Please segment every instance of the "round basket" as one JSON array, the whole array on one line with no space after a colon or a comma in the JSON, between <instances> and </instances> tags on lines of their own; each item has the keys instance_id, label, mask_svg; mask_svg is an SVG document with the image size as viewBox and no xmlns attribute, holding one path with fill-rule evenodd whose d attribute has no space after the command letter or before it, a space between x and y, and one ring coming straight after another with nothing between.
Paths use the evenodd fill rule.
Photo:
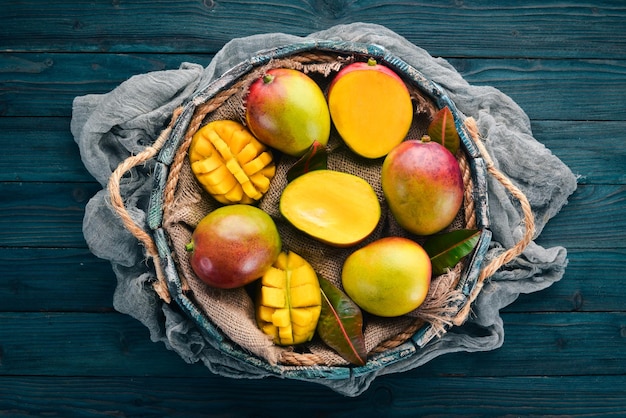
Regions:
<instances>
[{"instance_id":1,"label":"round basket","mask_svg":"<svg viewBox=\"0 0 626 418\"><path fill-rule=\"evenodd\" d=\"M169 125L151 147L124 162L114 173L109 184L112 202L128 229L145 245L148 256L153 258L157 279L153 287L163 300L176 303L184 313L194 320L210 345L224 355L270 374L301 379L344 379L381 369L415 354L426 344L467 319L472 302L480 291L485 278L522 251L532 233L526 235L524 242L489 263L483 262L490 242L486 175L497 173L483 147L472 119L461 114L443 90L401 59L376 45L329 41L311 41L263 51L234 67L189 99L174 112ZM245 290L222 290L209 288L194 276L183 244L189 241L195 225L205 215L220 205L195 182L188 162L187 151L194 133L204 124L217 119L233 119L245 123L243 100L248 86L268 68L295 68L308 74L324 89L337 71L347 64L370 59L389 67L402 77L410 91L414 106L414 122L407 139L420 139L436 111L446 106L451 110L461 141L461 148L457 156L465 182L464 204L449 229L471 228L482 231L473 251L446 274L433 278L429 295L423 305L411 314L396 318L367 317L364 331L368 356L365 366L352 366L318 340L296 347L275 347L256 327L252 302ZM125 210L117 185L122 176L131 168L150 158L156 158L153 189L148 206L148 232L133 224ZM281 232L289 236L285 245L310 261L314 268L336 283L341 262L353 249L326 248L320 243L311 244L306 237L298 238L289 228L266 195L258 205L273 216ZM334 131L329 142L329 168L344 169L358 175L361 169L370 171L383 160L365 161L351 155ZM375 234L361 246L380 236L403 234L419 242L423 237L409 236L389 217L383 217ZM280 178L296 160L282 155L277 162L277 172L270 189L279 195L285 181ZM530 210L524 196L518 194L513 185L506 185L513 194ZM380 186L375 178L368 180L381 198ZM532 230L532 219L526 218L527 229Z\"/></svg>"}]
</instances>

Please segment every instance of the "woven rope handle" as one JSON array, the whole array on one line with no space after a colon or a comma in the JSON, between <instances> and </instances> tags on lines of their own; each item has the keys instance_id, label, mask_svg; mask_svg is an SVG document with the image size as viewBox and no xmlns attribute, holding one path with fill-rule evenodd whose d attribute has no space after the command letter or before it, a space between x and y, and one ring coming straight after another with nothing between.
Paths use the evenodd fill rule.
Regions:
<instances>
[{"instance_id":1,"label":"woven rope handle","mask_svg":"<svg viewBox=\"0 0 626 418\"><path fill-rule=\"evenodd\" d=\"M120 190L120 183L123 176L133 168L148 161L156 155L165 143L171 132L173 126L176 120L182 111L182 108L178 107L173 113L171 121L151 146L147 146L143 151L135 155L129 157L118 165L110 177L107 186L112 206L122 221L127 230L133 234L144 246L146 251L146 255L153 260L157 277L157 281L153 283L153 287L160 298L170 304L171 298L164 273L162 269L157 247L152 237L142 228L135 223L125 206Z\"/></svg>"},{"instance_id":2,"label":"woven rope handle","mask_svg":"<svg viewBox=\"0 0 626 418\"><path fill-rule=\"evenodd\" d=\"M535 224L534 217L530 203L525 195L509 178L496 168L492 159L482 141L475 119L471 117L464 122L465 126L475 142L486 164L487 171L507 189L519 202L521 206L525 231L523 237L511 248L504 252L494 259L482 269L475 286L466 303L457 315L453 322L456 325L461 325L468 317L471 311L471 306L483 288L485 280L493 275L496 271L522 253L532 240L535 232Z\"/></svg>"}]
</instances>

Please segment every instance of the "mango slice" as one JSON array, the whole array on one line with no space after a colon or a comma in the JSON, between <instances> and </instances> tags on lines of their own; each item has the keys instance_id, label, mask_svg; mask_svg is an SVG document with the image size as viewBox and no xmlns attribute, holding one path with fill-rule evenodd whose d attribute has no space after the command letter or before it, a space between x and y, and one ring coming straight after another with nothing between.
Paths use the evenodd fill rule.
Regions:
<instances>
[{"instance_id":1,"label":"mango slice","mask_svg":"<svg viewBox=\"0 0 626 418\"><path fill-rule=\"evenodd\" d=\"M413 106L409 92L403 80L388 67L381 65L371 58L368 62L356 62L345 67L337 74L329 86L328 103L332 120L338 132L347 146L358 155L371 159L383 157L402 141L408 133L413 119Z\"/></svg>"},{"instance_id":2,"label":"mango slice","mask_svg":"<svg viewBox=\"0 0 626 418\"><path fill-rule=\"evenodd\" d=\"M357 176L347 173L325 169L311 171L296 178L285 187L281 196L279 207L282 214L294 227L316 239L327 244L339 247L346 247L357 244L371 234L378 224L381 214L381 208L377 195L369 183Z\"/></svg>"},{"instance_id":3,"label":"mango slice","mask_svg":"<svg viewBox=\"0 0 626 418\"><path fill-rule=\"evenodd\" d=\"M192 140L189 150L189 157L192 171L203 188L217 200L224 204L251 204L262 198L269 188L276 170L271 151L254 137L243 125L238 122L230 120L218 120L209 123L197 131Z\"/></svg>"},{"instance_id":4,"label":"mango slice","mask_svg":"<svg viewBox=\"0 0 626 418\"><path fill-rule=\"evenodd\" d=\"M263 332L272 337L275 344L283 346L303 343L311 340L315 332L321 309L321 291L317 276L313 268L304 258L293 252L282 252L273 265L264 275L261 279L256 301L256 318L258 326Z\"/></svg>"}]
</instances>

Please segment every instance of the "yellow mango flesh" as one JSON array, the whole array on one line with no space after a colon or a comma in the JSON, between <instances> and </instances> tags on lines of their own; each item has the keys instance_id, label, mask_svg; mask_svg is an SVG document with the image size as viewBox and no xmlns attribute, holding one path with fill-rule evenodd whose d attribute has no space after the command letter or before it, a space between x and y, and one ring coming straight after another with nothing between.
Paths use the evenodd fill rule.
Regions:
<instances>
[{"instance_id":1,"label":"yellow mango flesh","mask_svg":"<svg viewBox=\"0 0 626 418\"><path fill-rule=\"evenodd\" d=\"M346 247L359 243L373 232L379 221L381 214L381 208L377 195L369 183L355 175L331 170L316 170L301 175L288 184L283 191L280 202L280 210L283 215L293 226L320 241L338 247Z\"/></svg>"},{"instance_id":2,"label":"yellow mango flesh","mask_svg":"<svg viewBox=\"0 0 626 418\"><path fill-rule=\"evenodd\" d=\"M217 200L225 204L234 204L239 203L250 204L260 199L269 188L271 180L275 173L275 166L271 152L267 147L260 142L240 123L232 120L218 120L209 123L197 131L193 137L189 150L189 158L192 171L203 188Z\"/></svg>"},{"instance_id":3,"label":"yellow mango flesh","mask_svg":"<svg viewBox=\"0 0 626 418\"><path fill-rule=\"evenodd\" d=\"M328 95L328 101L331 117L338 132L348 147L358 155L371 159L383 157L404 139L408 133L413 119L413 106L408 89L402 80L389 69L380 65L369 65L365 63L354 63L338 74L331 84Z\"/></svg>"},{"instance_id":4,"label":"yellow mango flesh","mask_svg":"<svg viewBox=\"0 0 626 418\"><path fill-rule=\"evenodd\" d=\"M299 255L293 252L287 253L283 252L261 279L256 301L256 318L259 328L266 334L273 338L274 343L284 346L303 343L311 340L315 332L321 309L321 291L316 273L311 265Z\"/></svg>"}]
</instances>

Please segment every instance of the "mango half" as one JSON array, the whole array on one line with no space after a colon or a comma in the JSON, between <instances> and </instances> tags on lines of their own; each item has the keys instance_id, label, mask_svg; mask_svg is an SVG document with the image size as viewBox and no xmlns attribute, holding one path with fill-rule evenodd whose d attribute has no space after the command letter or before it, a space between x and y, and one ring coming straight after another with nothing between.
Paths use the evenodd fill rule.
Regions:
<instances>
[{"instance_id":1,"label":"mango half","mask_svg":"<svg viewBox=\"0 0 626 418\"><path fill-rule=\"evenodd\" d=\"M272 337L275 344L284 346L303 343L312 339L315 332L321 309L321 290L317 276L313 268L304 258L293 252L282 252L274 263L261 279L256 302L256 318L259 328L266 334Z\"/></svg>"},{"instance_id":2,"label":"mango half","mask_svg":"<svg viewBox=\"0 0 626 418\"><path fill-rule=\"evenodd\" d=\"M250 204L259 200L269 188L276 169L271 151L254 137L248 129L238 122L231 120L217 120L207 124L195 133L189 148L189 159L192 171L201 186L219 202L225 204Z\"/></svg>"},{"instance_id":3,"label":"mango half","mask_svg":"<svg viewBox=\"0 0 626 418\"><path fill-rule=\"evenodd\" d=\"M296 178L285 187L282 193L279 206L281 214L296 228L321 242L338 247L347 247L357 244L371 234L378 224L381 216L381 206L375 191L368 182L358 176L328 169L321 169L308 172Z\"/></svg>"},{"instance_id":4,"label":"mango half","mask_svg":"<svg viewBox=\"0 0 626 418\"><path fill-rule=\"evenodd\" d=\"M328 105L332 120L338 132L347 146L354 152L363 157L372 159L383 157L402 141L409 132L413 118L413 105L408 88L402 79L388 67L378 64L373 58L365 62L356 62L345 67L337 74L329 86Z\"/></svg>"}]
</instances>

